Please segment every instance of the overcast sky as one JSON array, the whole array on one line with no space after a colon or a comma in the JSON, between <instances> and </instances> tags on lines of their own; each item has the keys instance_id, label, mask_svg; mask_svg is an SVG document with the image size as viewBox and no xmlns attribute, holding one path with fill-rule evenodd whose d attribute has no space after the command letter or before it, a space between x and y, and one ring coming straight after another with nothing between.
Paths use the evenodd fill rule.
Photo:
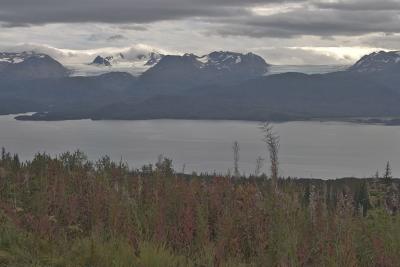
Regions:
<instances>
[{"instance_id":1,"label":"overcast sky","mask_svg":"<svg viewBox=\"0 0 400 267\"><path fill-rule=\"evenodd\" d=\"M49 53L60 58L73 58L77 60L85 60L98 53L130 52L155 50L167 53L179 53L192 52L200 55L216 50L228 50L240 52L254 52L264 57L267 62L274 64L350 64L364 54L377 50L400 50L400 0L0 0L0 50L20 50L31 49Z\"/></svg>"}]
</instances>

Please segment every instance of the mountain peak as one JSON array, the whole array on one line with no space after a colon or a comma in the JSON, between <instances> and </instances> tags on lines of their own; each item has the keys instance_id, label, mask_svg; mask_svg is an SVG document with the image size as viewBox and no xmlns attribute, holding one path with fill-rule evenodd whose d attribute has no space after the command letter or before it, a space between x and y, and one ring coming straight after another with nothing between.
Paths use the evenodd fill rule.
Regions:
<instances>
[{"instance_id":1,"label":"mountain peak","mask_svg":"<svg viewBox=\"0 0 400 267\"><path fill-rule=\"evenodd\" d=\"M16 64L24 62L25 60L34 58L37 59L47 59L51 58L48 55L40 53L36 53L31 51L27 51L18 53L14 52L0 52L0 63Z\"/></svg>"},{"instance_id":2,"label":"mountain peak","mask_svg":"<svg viewBox=\"0 0 400 267\"><path fill-rule=\"evenodd\" d=\"M108 56L104 56L104 57L100 55L96 56L96 58L88 65L93 65L110 67L118 63L118 62L125 61L125 57L122 53L118 53L118 54Z\"/></svg>"},{"instance_id":3,"label":"mountain peak","mask_svg":"<svg viewBox=\"0 0 400 267\"><path fill-rule=\"evenodd\" d=\"M382 51L378 52L374 52L368 55L364 56L352 66L348 70L353 72L362 73L373 73L380 72L388 70L391 70L395 68L400 68L400 51L388 51L390 52Z\"/></svg>"},{"instance_id":4,"label":"mountain peak","mask_svg":"<svg viewBox=\"0 0 400 267\"><path fill-rule=\"evenodd\" d=\"M0 73L4 78L9 79L31 79L54 78L59 78L67 76L70 72L61 64L48 55L39 53L31 52L12 53L0 52Z\"/></svg>"},{"instance_id":5,"label":"mountain peak","mask_svg":"<svg viewBox=\"0 0 400 267\"><path fill-rule=\"evenodd\" d=\"M101 67L101 66L112 67L116 66L117 67L121 65L124 66L142 66L140 67L152 66L158 63L164 55L155 52L151 52L147 54L145 53L132 56L128 56L122 53L118 53L114 55L107 56L97 55L96 58L88 65L95 65Z\"/></svg>"},{"instance_id":6,"label":"mountain peak","mask_svg":"<svg viewBox=\"0 0 400 267\"><path fill-rule=\"evenodd\" d=\"M113 57L109 57L105 58L99 55L93 60L93 62L89 64L92 65L105 66L110 67L113 65L110 62L110 61L112 58Z\"/></svg>"},{"instance_id":7,"label":"mountain peak","mask_svg":"<svg viewBox=\"0 0 400 267\"><path fill-rule=\"evenodd\" d=\"M158 63L164 56L164 55L159 53L153 52L152 52L148 55L147 59L148 59L146 63L145 62L145 66L152 66Z\"/></svg>"},{"instance_id":8,"label":"mountain peak","mask_svg":"<svg viewBox=\"0 0 400 267\"><path fill-rule=\"evenodd\" d=\"M189 53L181 55L169 55L165 56L155 65L143 74L142 78L149 82L164 83L168 83L173 80L178 81L183 84L190 84L195 82L206 83L230 83L239 80L244 80L262 76L268 72L269 66L262 57L252 54L244 54L226 51L216 51L206 55L200 56Z\"/></svg>"},{"instance_id":9,"label":"mountain peak","mask_svg":"<svg viewBox=\"0 0 400 267\"><path fill-rule=\"evenodd\" d=\"M261 75L265 74L268 70L269 64L267 64L263 58L259 56L252 53L244 54L239 53L235 52L225 51L216 51L198 58L204 63L205 63L205 67L211 68L215 68L220 70L224 69L247 68L253 72L254 71L254 75Z\"/></svg>"}]
</instances>

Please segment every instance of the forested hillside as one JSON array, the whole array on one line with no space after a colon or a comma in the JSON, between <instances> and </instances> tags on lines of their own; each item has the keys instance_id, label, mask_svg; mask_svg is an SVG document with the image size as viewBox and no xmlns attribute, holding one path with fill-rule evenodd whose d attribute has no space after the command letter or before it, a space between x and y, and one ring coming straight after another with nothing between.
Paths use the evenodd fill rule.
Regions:
<instances>
[{"instance_id":1,"label":"forested hillside","mask_svg":"<svg viewBox=\"0 0 400 267\"><path fill-rule=\"evenodd\" d=\"M124 163L114 163L106 156L95 162L88 161L82 152L66 153L57 157L41 154L36 155L32 161L20 162L19 158L3 151L0 161L0 266L240 266L397 266L400 261L400 204L399 181L390 177L390 171L386 173L385 178L329 180L274 179L274 170L271 177L264 176L240 177L205 175L185 175L174 172L171 161L167 159L160 160L155 166L149 165L136 170L129 169Z\"/></svg>"}]
</instances>

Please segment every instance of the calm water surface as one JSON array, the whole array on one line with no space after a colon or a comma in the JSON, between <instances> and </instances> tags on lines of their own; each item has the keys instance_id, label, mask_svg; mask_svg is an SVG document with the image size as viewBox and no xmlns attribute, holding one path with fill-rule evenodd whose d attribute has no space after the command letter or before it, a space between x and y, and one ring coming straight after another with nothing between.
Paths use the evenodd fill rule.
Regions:
<instances>
[{"instance_id":1,"label":"calm water surface","mask_svg":"<svg viewBox=\"0 0 400 267\"><path fill-rule=\"evenodd\" d=\"M237 121L200 121L178 120L128 121L92 121L88 120L53 122L27 122L14 120L12 116L0 116L0 146L4 146L8 151L19 154L24 159L31 159L36 152L45 152L56 155L62 152L79 149L85 151L91 160L107 154L116 160L124 159L132 167L139 167L144 164L156 162L158 155L162 154L173 159L175 168L179 171L186 165L186 172L196 171L225 173L233 166L232 143L237 140L240 146L240 170L248 174L254 172L257 157L267 157L266 150L261 140L263 135L258 128L258 123ZM400 177L400 167L397 163L400 159L400 126L361 125L339 122L288 122L274 125L281 138L281 173L286 176L324 178L349 177L349 176L368 177L374 174L377 169L382 170L387 160L392 163L393 173L396 177Z\"/></svg>"}]
</instances>

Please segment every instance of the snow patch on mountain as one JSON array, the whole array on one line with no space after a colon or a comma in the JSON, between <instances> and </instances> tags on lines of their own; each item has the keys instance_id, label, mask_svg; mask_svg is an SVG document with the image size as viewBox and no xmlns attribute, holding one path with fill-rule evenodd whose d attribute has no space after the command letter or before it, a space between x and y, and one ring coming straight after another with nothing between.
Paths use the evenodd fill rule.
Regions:
<instances>
[{"instance_id":1,"label":"snow patch on mountain","mask_svg":"<svg viewBox=\"0 0 400 267\"><path fill-rule=\"evenodd\" d=\"M364 56L352 66L348 70L353 72L362 73L374 73L392 69L396 67L400 67L400 51L392 51L388 52L384 51L376 52Z\"/></svg>"},{"instance_id":2,"label":"snow patch on mountain","mask_svg":"<svg viewBox=\"0 0 400 267\"><path fill-rule=\"evenodd\" d=\"M106 56L101 55L97 55L94 60L87 65L96 67L100 69L105 67L112 68L112 71L124 70L131 73L135 74L139 74L158 63L164 56L164 55L157 52L151 51L153 52L134 54L135 55L130 54L126 55L122 53L115 54Z\"/></svg>"},{"instance_id":3,"label":"snow patch on mountain","mask_svg":"<svg viewBox=\"0 0 400 267\"><path fill-rule=\"evenodd\" d=\"M27 52L0 52L0 75L3 79L16 80L44 79L51 78L57 78L66 77L70 74L69 70L62 65L62 64L51 57L45 54L38 53L31 51Z\"/></svg>"},{"instance_id":4,"label":"snow patch on mountain","mask_svg":"<svg viewBox=\"0 0 400 267\"><path fill-rule=\"evenodd\" d=\"M262 58L252 53L244 54L226 51L220 51L216 52L213 52L209 54L201 56L197 56L193 54L185 54L182 56L193 59L199 67L203 69L230 70L234 68L239 66L247 61L247 63L257 63L264 64L267 66L269 66ZM264 71L267 72L267 69Z\"/></svg>"},{"instance_id":5,"label":"snow patch on mountain","mask_svg":"<svg viewBox=\"0 0 400 267\"><path fill-rule=\"evenodd\" d=\"M0 62L12 64L16 64L24 62L26 59L34 57L37 58L43 58L46 56L43 54L41 54L33 52L22 52L18 53L10 52L12 53L6 52L0 52Z\"/></svg>"},{"instance_id":6,"label":"snow patch on mountain","mask_svg":"<svg viewBox=\"0 0 400 267\"><path fill-rule=\"evenodd\" d=\"M167 54L172 53L159 48L140 43L131 45L127 47L106 47L91 49L75 49L57 48L49 45L32 43L21 43L11 46L13 47L5 47L1 50L16 53L22 53L25 51L32 51L36 54L43 54L48 55L62 64L72 71L71 76L91 76L98 75L112 71L117 71L128 72L134 75L139 75L153 65L143 66L148 62L135 62L137 61L136 57L143 55L148 55L153 52L159 54ZM105 58L112 56L111 64L115 64L110 68L105 68L94 65L88 65L99 55ZM124 55L127 60L121 60L117 57L120 53ZM0 61L0 65L9 64L8 62Z\"/></svg>"}]
</instances>

